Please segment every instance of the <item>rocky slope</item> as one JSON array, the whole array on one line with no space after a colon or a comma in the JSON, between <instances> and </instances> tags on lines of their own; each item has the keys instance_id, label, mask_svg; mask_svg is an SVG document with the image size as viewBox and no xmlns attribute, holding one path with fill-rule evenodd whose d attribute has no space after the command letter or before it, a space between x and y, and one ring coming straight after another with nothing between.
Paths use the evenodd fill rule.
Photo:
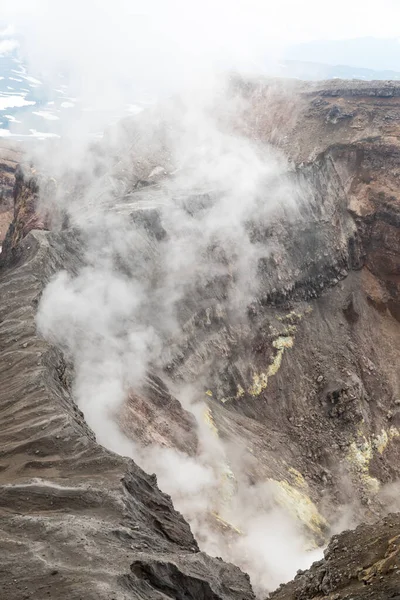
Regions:
<instances>
[{"instance_id":1,"label":"rocky slope","mask_svg":"<svg viewBox=\"0 0 400 600\"><path fill-rule=\"evenodd\" d=\"M376 524L359 526L353 531L348 531L332 538L324 554L324 559L314 564L309 571L298 573L294 581L282 587L270 596L275 600L308 600L325 598L331 600L351 599L356 600L397 600L400 595L400 527L398 515L391 515Z\"/></svg>"},{"instance_id":2,"label":"rocky slope","mask_svg":"<svg viewBox=\"0 0 400 600\"><path fill-rule=\"evenodd\" d=\"M146 474L132 461L109 452L97 443L68 390L66 365L61 355L38 336L35 329L35 311L44 285L53 272L63 265L73 270L76 266L79 239L35 230L28 234L4 260L0 276L1 302L0 333L0 408L2 425L0 448L0 583L1 597L10 600L56 598L75 599L182 598L203 599L236 598L241 600L254 598L248 579L238 568L200 553L188 525L172 507L171 500L159 491L155 476Z\"/></svg>"},{"instance_id":3,"label":"rocky slope","mask_svg":"<svg viewBox=\"0 0 400 600\"><path fill-rule=\"evenodd\" d=\"M385 488L399 479L400 427L398 362L400 357L399 256L399 137L400 85L393 83L358 83L334 81L317 85L239 82L236 91L251 104L242 115L241 130L253 139L274 144L293 161L290 177L299 193L298 210L293 220L277 215L266 222L250 219L247 225L248 240L262 249L258 264L259 290L241 321L232 318L227 299L235 283L234 277L215 277L181 302L179 335L171 338L163 364L155 366L142 388L131 390L118 420L125 434L146 445L155 441L194 456L198 442L191 415L182 409L170 390L200 381L213 432L233 450L228 465L236 479L234 447L241 446L248 490L265 480L273 486L276 501L297 518L314 541L324 543L342 508L350 505L356 518L371 522L393 507ZM19 170L15 198L15 221L6 238L0 284L3 290L1 333L2 364L1 505L5 560L1 577L8 597L103 598L157 597L252 598L249 582L239 570L199 552L187 525L157 488L155 479L144 474L133 462L110 453L96 443L69 391L69 367L59 352L37 336L34 324L35 309L46 281L61 266L74 274L83 260L80 235L65 222L60 233L33 230L50 227L46 215L36 215L37 178L26 170ZM393 516L372 527L365 525L332 541L325 560L276 593L278 598L373 598L396 597L398 516ZM165 174L173 170L160 148L152 148L152 159L134 167L118 198L118 210L131 217L157 255L168 232L157 202L169 191ZM214 203L211 195L203 193L184 196L185 211L194 216Z\"/></svg>"},{"instance_id":4,"label":"rocky slope","mask_svg":"<svg viewBox=\"0 0 400 600\"><path fill-rule=\"evenodd\" d=\"M289 87L261 82L238 84L239 94L244 94L251 105L243 115L242 129L250 138L273 143L292 159L294 167L291 177L299 191L299 214L293 220L272 215L267 223L248 221L249 239L261 245L258 273L262 290L249 307L247 321L233 322L224 301L234 282L229 278L208 283L194 305L192 296L182 308L182 334L171 342L162 377L174 383L204 381L204 396L221 439L243 444L250 485L265 480L276 482L279 501L301 519L319 541L338 517L337 508L350 504L357 518L372 519L386 510L380 489L399 478L399 375L400 327L398 317L399 242L398 152L397 121L400 87L395 83L355 83L334 81L316 85L293 84ZM193 197L193 206L204 201Z\"/></svg>"}]
</instances>

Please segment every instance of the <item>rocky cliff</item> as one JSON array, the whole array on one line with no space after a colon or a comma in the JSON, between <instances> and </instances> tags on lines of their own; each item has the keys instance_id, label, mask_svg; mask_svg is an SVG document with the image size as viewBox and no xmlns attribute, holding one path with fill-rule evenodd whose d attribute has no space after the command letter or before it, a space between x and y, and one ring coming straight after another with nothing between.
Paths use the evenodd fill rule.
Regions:
<instances>
[{"instance_id":1,"label":"rocky cliff","mask_svg":"<svg viewBox=\"0 0 400 600\"><path fill-rule=\"evenodd\" d=\"M399 260L400 228L398 187L400 86L394 83L334 82L283 86L278 82L237 82L235 92L248 100L240 122L241 133L260 143L273 143L292 162L288 176L298 192L296 215L273 214L265 221L250 218L246 224L247 239L259 249L257 268L259 288L248 303L243 319L234 318L228 302L236 277L216 274L180 300L179 334L171 337L162 362L152 366L144 385L130 391L117 421L123 432L144 447L154 442L194 456L199 445L193 416L183 409L171 390L201 382L202 400L208 404L207 420L215 435L233 450L227 460L234 480L244 476L249 494L259 483L268 482L276 502L301 522L310 540L325 544L345 505L357 520L373 522L394 506L386 490L399 479L400 406L398 365L400 351ZM18 171L15 193L15 219L7 236L1 274L2 399L1 468L3 571L0 575L7 599L55 597L60 598L252 598L249 581L238 569L200 553L187 524L158 489L155 481L132 462L98 446L71 394L69 359L36 334L34 317L39 298L49 278L61 267L75 274L84 260L79 231L65 222L58 232L37 231L51 226L48 216L36 212L40 181L25 169ZM393 515L375 526L364 525L331 541L325 559L276 593L277 598L375 598L396 597L398 517ZM117 208L139 228L153 258L161 254L169 226L159 200L169 194L168 182L173 169L163 148L156 147L125 175L119 160L116 180L123 181ZM213 206L213 194L182 191L178 201L192 218ZM226 259L215 251L209 259L210 272ZM241 447L241 471L235 471L235 447ZM128 272L135 267L119 259L119 267Z\"/></svg>"}]
</instances>

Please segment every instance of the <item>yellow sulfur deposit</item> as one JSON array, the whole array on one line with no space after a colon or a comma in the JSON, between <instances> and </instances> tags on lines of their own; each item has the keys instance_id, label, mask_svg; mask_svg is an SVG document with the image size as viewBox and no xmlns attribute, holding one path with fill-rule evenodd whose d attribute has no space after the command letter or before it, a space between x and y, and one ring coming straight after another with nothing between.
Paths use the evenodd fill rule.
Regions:
<instances>
[{"instance_id":1,"label":"yellow sulfur deposit","mask_svg":"<svg viewBox=\"0 0 400 600\"><path fill-rule=\"evenodd\" d=\"M294 338L291 336L280 336L275 340L273 342L273 346L278 350L272 362L265 373L255 374L253 376L253 383L248 392L253 396L259 396L263 390L266 389L268 382L268 378L276 374L281 366L282 359L285 349L292 348L294 343Z\"/></svg>"},{"instance_id":2,"label":"yellow sulfur deposit","mask_svg":"<svg viewBox=\"0 0 400 600\"><path fill-rule=\"evenodd\" d=\"M204 413L204 420L207 424L212 432L217 438L218 436L218 430L215 424L211 409L211 408L207 407Z\"/></svg>"},{"instance_id":3,"label":"yellow sulfur deposit","mask_svg":"<svg viewBox=\"0 0 400 600\"><path fill-rule=\"evenodd\" d=\"M276 502L284 508L316 535L319 539L324 538L328 525L326 521L319 512L315 505L306 493L297 489L284 480L279 481L269 480L273 486L273 491ZM303 483L307 486L306 482Z\"/></svg>"},{"instance_id":4,"label":"yellow sulfur deposit","mask_svg":"<svg viewBox=\"0 0 400 600\"><path fill-rule=\"evenodd\" d=\"M380 454L382 454L390 442L395 438L400 436L400 432L396 427L391 427L388 431L383 429L380 433L370 438L360 435L360 439L353 441L350 445L349 450L347 455L347 459L354 471L359 477L368 492L375 494L379 491L380 485L379 480L370 476L369 471L369 466L376 450Z\"/></svg>"},{"instance_id":5,"label":"yellow sulfur deposit","mask_svg":"<svg viewBox=\"0 0 400 600\"><path fill-rule=\"evenodd\" d=\"M294 468L293 467L289 467L288 471L290 474L297 488L298 487L306 490L308 489L308 485L302 474Z\"/></svg>"},{"instance_id":6,"label":"yellow sulfur deposit","mask_svg":"<svg viewBox=\"0 0 400 600\"><path fill-rule=\"evenodd\" d=\"M239 535L243 535L243 532L238 528L234 525L230 523L219 515L217 512L212 512L214 513L211 513L214 518L227 529L228 529Z\"/></svg>"}]
</instances>

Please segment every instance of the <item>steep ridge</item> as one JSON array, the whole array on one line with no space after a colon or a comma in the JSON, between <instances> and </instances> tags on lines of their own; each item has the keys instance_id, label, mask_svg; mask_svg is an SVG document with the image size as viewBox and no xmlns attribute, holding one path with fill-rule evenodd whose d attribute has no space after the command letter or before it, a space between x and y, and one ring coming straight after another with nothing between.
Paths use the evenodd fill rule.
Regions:
<instances>
[{"instance_id":1,"label":"steep ridge","mask_svg":"<svg viewBox=\"0 0 400 600\"><path fill-rule=\"evenodd\" d=\"M0 315L0 408L2 421L0 455L0 583L1 597L10 600L55 598L76 599L181 598L234 599L254 599L248 579L239 569L200 552L187 524L173 508L170 499L159 491L155 476L145 474L133 461L111 453L98 444L70 394L68 370L61 354L37 335L35 325L35 312L43 287L53 273L60 268L76 269L79 252L79 236L61 235L36 230L29 233L4 259L0 275L1 302Z\"/></svg>"}]
</instances>

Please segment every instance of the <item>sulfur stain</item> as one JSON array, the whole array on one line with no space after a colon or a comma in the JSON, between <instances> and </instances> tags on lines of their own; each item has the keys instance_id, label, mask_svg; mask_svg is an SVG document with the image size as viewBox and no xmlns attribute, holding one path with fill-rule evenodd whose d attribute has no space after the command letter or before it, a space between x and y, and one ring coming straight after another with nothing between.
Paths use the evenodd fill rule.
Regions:
<instances>
[{"instance_id":1,"label":"sulfur stain","mask_svg":"<svg viewBox=\"0 0 400 600\"><path fill-rule=\"evenodd\" d=\"M237 392L236 397L238 398L243 397L245 393L243 387L239 384L237 387Z\"/></svg>"},{"instance_id":2,"label":"sulfur stain","mask_svg":"<svg viewBox=\"0 0 400 600\"><path fill-rule=\"evenodd\" d=\"M370 463L373 458L375 452L382 454L390 442L395 438L400 437L400 432L396 427L392 427L388 430L382 429L380 433L369 438L360 435L359 439L352 442L348 450L347 459L353 470L358 476L368 492L375 495L379 490L380 486L380 481L369 474L369 469Z\"/></svg>"},{"instance_id":3,"label":"sulfur stain","mask_svg":"<svg viewBox=\"0 0 400 600\"><path fill-rule=\"evenodd\" d=\"M271 344L277 351L272 362L268 367L266 372L254 373L250 387L246 391L239 383L235 397L224 397L220 399L221 403L225 403L234 399L238 399L244 397L246 393L255 397L260 395L267 387L269 378L277 373L281 366L283 355L285 350L293 347L294 341L294 336L297 330L296 323L301 320L303 316L312 312L312 307L308 306L301 312L292 311L285 315L276 317L277 321L285 324L284 328L280 332L273 326L269 324L270 334L277 337Z\"/></svg>"},{"instance_id":4,"label":"sulfur stain","mask_svg":"<svg viewBox=\"0 0 400 600\"><path fill-rule=\"evenodd\" d=\"M253 376L253 383L248 392L251 396L259 396L267 387L269 377L274 376L278 371L281 365L283 356L285 350L293 347L294 339L292 336L280 336L273 341L273 345L277 352L272 362L265 373L255 374Z\"/></svg>"},{"instance_id":5,"label":"sulfur stain","mask_svg":"<svg viewBox=\"0 0 400 600\"><path fill-rule=\"evenodd\" d=\"M400 551L400 536L397 536L389 540L387 549L383 558L362 571L358 574L358 579L369 585L374 578L387 574L398 567Z\"/></svg>"},{"instance_id":6,"label":"sulfur stain","mask_svg":"<svg viewBox=\"0 0 400 600\"><path fill-rule=\"evenodd\" d=\"M288 511L297 520L307 527L317 538L319 542L324 539L328 528L328 523L320 513L315 505L306 493L294 487L284 480L278 481L270 479L273 488L273 492L276 502Z\"/></svg>"},{"instance_id":7,"label":"sulfur stain","mask_svg":"<svg viewBox=\"0 0 400 600\"><path fill-rule=\"evenodd\" d=\"M224 526L224 528L228 529L235 533L239 535L243 535L243 531L242 531L237 527L222 517L219 513L213 511L212 515L218 522Z\"/></svg>"},{"instance_id":8,"label":"sulfur stain","mask_svg":"<svg viewBox=\"0 0 400 600\"><path fill-rule=\"evenodd\" d=\"M211 408L207 407L204 412L204 420L209 427L214 436L218 437L218 430L215 424L211 409Z\"/></svg>"},{"instance_id":9,"label":"sulfur stain","mask_svg":"<svg viewBox=\"0 0 400 600\"><path fill-rule=\"evenodd\" d=\"M288 472L289 472L296 487L306 490L308 490L308 485L302 474L294 468L293 467L289 467Z\"/></svg>"},{"instance_id":10,"label":"sulfur stain","mask_svg":"<svg viewBox=\"0 0 400 600\"><path fill-rule=\"evenodd\" d=\"M400 431L396 427L392 427L387 431L382 429L381 433L375 436L372 440L372 444L373 448L377 450L382 455L384 451L387 447L390 442L395 438L400 436Z\"/></svg>"},{"instance_id":11,"label":"sulfur stain","mask_svg":"<svg viewBox=\"0 0 400 600\"><path fill-rule=\"evenodd\" d=\"M218 497L219 512L215 511L213 514L218 520L237 532L240 533L240 530L226 520L219 513L228 511L237 490L237 484L235 476L227 461L222 461L218 467L219 477L219 499ZM204 413L204 419L214 436L218 438L219 432L214 420L211 408L208 406Z\"/></svg>"},{"instance_id":12,"label":"sulfur stain","mask_svg":"<svg viewBox=\"0 0 400 600\"><path fill-rule=\"evenodd\" d=\"M291 466L288 470L293 482L293 486L285 480L278 481L271 479L267 480L272 484L272 493L275 501L292 515L312 532L314 538L320 543L325 540L325 534L328 525L308 495L308 485L301 473ZM220 478L218 505L211 515L222 525L238 535L244 533L230 521L229 516L232 501L237 491L237 484L235 476L227 462L221 462L219 480ZM204 413L204 419L214 435L218 438L218 429L214 421L211 409L208 407Z\"/></svg>"}]
</instances>

